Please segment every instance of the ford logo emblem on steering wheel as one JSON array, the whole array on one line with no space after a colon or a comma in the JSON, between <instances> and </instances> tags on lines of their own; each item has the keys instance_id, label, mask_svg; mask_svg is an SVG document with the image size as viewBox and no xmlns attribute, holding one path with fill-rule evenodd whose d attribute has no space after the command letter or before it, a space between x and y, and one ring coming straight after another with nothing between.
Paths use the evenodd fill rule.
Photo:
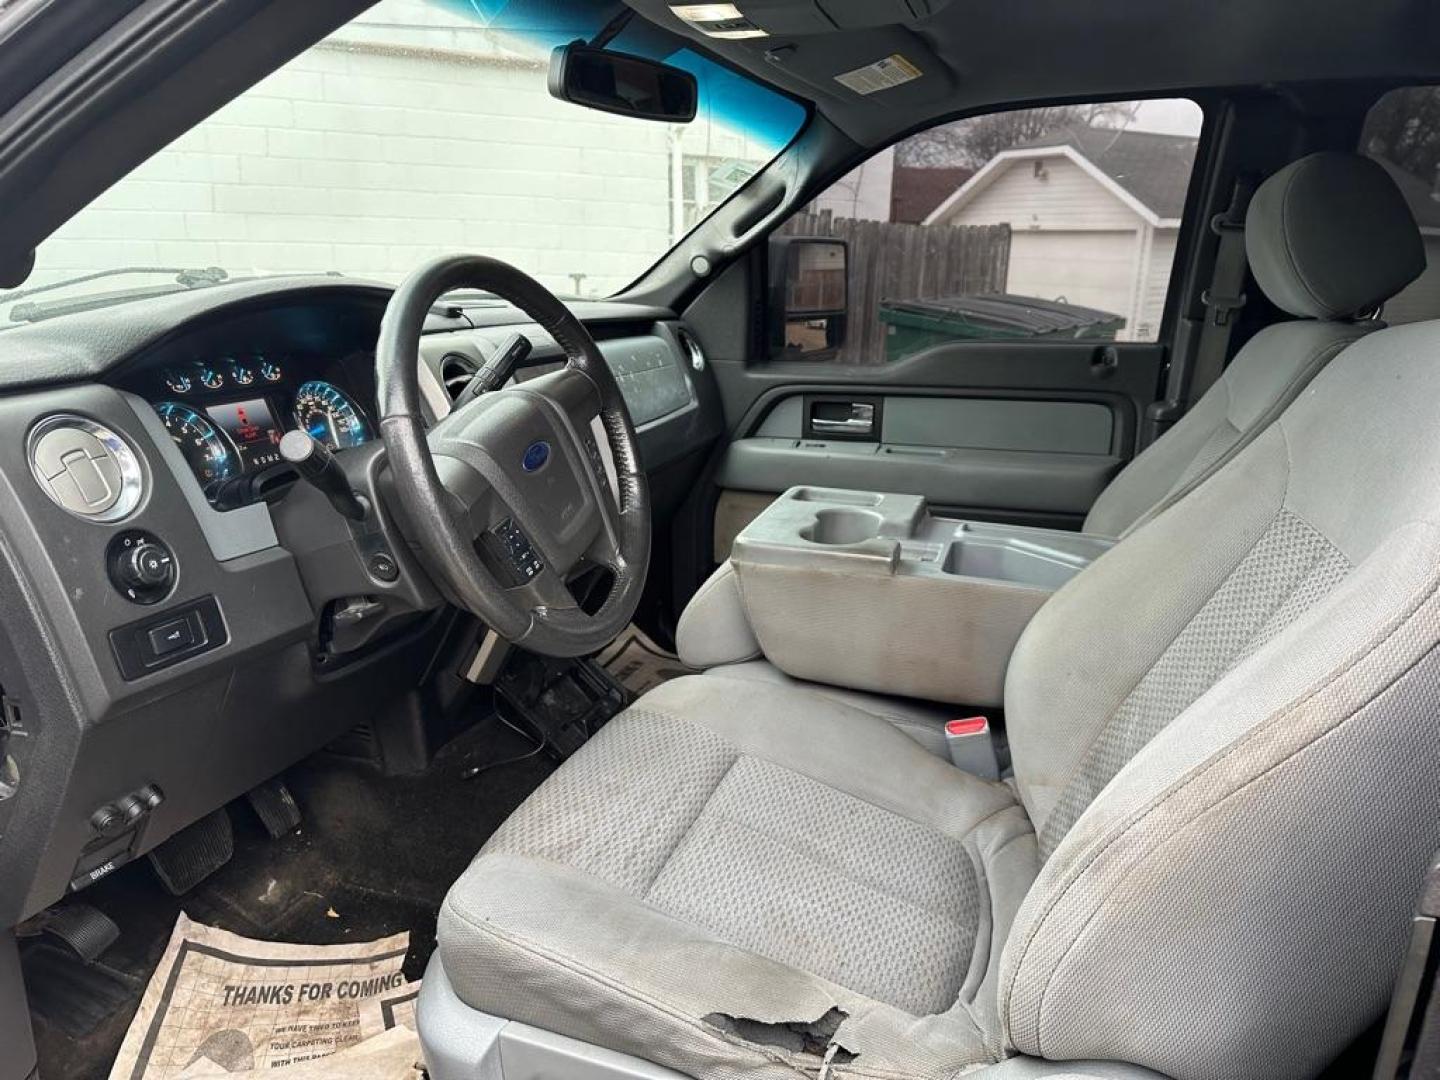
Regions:
<instances>
[{"instance_id":1,"label":"ford logo emblem on steering wheel","mask_svg":"<svg viewBox=\"0 0 1440 1080\"><path fill-rule=\"evenodd\" d=\"M526 472L534 472L539 470L548 462L551 451L550 445L546 441L540 440L531 444L525 451L521 461L522 467Z\"/></svg>"}]
</instances>

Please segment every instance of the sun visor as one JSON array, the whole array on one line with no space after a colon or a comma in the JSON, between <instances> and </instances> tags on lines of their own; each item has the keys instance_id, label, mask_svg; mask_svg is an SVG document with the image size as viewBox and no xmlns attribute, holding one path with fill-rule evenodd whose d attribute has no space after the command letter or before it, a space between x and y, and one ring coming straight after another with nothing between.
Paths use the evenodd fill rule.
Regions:
<instances>
[{"instance_id":1,"label":"sun visor","mask_svg":"<svg viewBox=\"0 0 1440 1080\"><path fill-rule=\"evenodd\" d=\"M873 105L902 112L934 104L956 93L957 74L941 60L921 37L904 26L888 25L857 32L840 32L818 36L777 41L765 54L769 61L825 98L853 106Z\"/></svg>"}]
</instances>

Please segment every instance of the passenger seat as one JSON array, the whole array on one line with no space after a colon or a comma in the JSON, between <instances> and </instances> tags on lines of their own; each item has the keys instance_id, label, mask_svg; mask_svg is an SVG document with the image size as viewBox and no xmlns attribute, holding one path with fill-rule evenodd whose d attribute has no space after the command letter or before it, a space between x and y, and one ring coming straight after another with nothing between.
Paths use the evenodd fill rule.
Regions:
<instances>
[{"instance_id":1,"label":"passenger seat","mask_svg":"<svg viewBox=\"0 0 1440 1080\"><path fill-rule=\"evenodd\" d=\"M1084 524L1084 532L1117 538L1132 531L1186 496L1265 430L1335 355L1382 324L1372 316L1379 307L1423 272L1426 252L1413 216L1390 176L1376 162L1353 153L1325 152L1308 155L1278 171L1256 190L1246 217L1245 241L1252 274L1267 298L1296 319L1269 326L1245 344L1223 374L1180 421L1121 472L1099 497ZM747 619L732 566L728 561L700 588L683 613L676 633L680 659L695 669L722 668L727 676L777 683L797 683L765 660ZM813 689L889 720L934 753L946 754L942 724L956 715L956 708L815 684Z\"/></svg>"},{"instance_id":2,"label":"passenger seat","mask_svg":"<svg viewBox=\"0 0 1440 1080\"><path fill-rule=\"evenodd\" d=\"M1117 538L1164 510L1206 479L1263 431L1341 350L1381 324L1372 317L1380 307L1425 270L1424 246L1410 209L1390 176L1374 160L1351 153L1324 152L1309 155L1279 170L1256 191L1246 216L1245 243L1252 276L1271 302L1296 319L1268 327L1245 344L1221 376L1177 424L1126 467L1099 496L1086 519L1083 531Z\"/></svg>"}]
</instances>

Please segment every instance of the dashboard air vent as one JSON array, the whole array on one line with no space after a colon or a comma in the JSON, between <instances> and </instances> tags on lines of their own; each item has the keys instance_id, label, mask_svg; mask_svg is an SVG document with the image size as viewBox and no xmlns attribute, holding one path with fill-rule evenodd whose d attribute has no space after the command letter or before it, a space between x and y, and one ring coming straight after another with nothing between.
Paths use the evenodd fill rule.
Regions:
<instances>
[{"instance_id":1,"label":"dashboard air vent","mask_svg":"<svg viewBox=\"0 0 1440 1080\"><path fill-rule=\"evenodd\" d=\"M678 329L676 335L690 362L693 369L698 372L704 370L706 365L706 357L697 340L688 330Z\"/></svg>"},{"instance_id":2,"label":"dashboard air vent","mask_svg":"<svg viewBox=\"0 0 1440 1080\"><path fill-rule=\"evenodd\" d=\"M440 360L440 377L449 399L453 401L470 381L479 369L479 363L470 357L457 353L447 353Z\"/></svg>"},{"instance_id":3,"label":"dashboard air vent","mask_svg":"<svg viewBox=\"0 0 1440 1080\"><path fill-rule=\"evenodd\" d=\"M54 503L74 515L99 522L114 522L124 518L137 508L143 493L143 475L136 456L124 439L108 428L80 416L57 414L44 419L32 429L27 441L28 461L36 481Z\"/></svg>"}]
</instances>

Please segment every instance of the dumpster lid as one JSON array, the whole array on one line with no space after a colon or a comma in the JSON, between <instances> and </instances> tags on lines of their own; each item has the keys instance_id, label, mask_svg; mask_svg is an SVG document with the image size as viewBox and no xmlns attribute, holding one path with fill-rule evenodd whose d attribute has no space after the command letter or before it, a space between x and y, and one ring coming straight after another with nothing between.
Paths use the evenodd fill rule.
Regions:
<instances>
[{"instance_id":1,"label":"dumpster lid","mask_svg":"<svg viewBox=\"0 0 1440 1080\"><path fill-rule=\"evenodd\" d=\"M1079 305L1012 294L991 293L959 296L883 302L883 308L927 317L961 319L971 323L1021 330L1034 334L1042 334L1071 331L1113 322L1124 322L1121 315Z\"/></svg>"}]
</instances>

